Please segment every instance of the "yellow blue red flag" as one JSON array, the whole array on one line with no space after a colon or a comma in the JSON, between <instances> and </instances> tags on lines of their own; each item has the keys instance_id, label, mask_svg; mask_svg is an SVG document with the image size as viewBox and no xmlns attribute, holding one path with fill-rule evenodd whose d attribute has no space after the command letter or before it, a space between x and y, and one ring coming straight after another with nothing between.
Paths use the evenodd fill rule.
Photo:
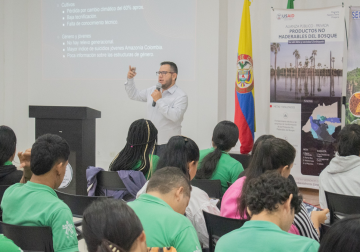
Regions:
<instances>
[{"instance_id":1,"label":"yellow blue red flag","mask_svg":"<svg viewBox=\"0 0 360 252\"><path fill-rule=\"evenodd\" d=\"M253 60L252 57L252 38L251 33L250 10L249 8L251 4L249 0L244 0L243 10L241 22L238 50L237 59L237 70L235 86L235 116L234 121L239 130L239 139L241 144L240 151L241 153L246 154L252 150L254 140L255 122L254 90Z\"/></svg>"}]
</instances>

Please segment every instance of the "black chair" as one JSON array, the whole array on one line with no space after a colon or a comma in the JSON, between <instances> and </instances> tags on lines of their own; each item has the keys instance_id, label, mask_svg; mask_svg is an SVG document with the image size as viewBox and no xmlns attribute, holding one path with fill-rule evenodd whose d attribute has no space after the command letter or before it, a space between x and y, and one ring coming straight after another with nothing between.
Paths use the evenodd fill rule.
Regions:
<instances>
[{"instance_id":1,"label":"black chair","mask_svg":"<svg viewBox=\"0 0 360 252\"><path fill-rule=\"evenodd\" d=\"M230 232L243 226L243 224L247 221L245 220L227 218L211 214L204 211L203 210L203 214L205 219L207 230L209 234L209 250L210 252L214 252L215 250L215 246L218 239L222 236Z\"/></svg>"},{"instance_id":2,"label":"black chair","mask_svg":"<svg viewBox=\"0 0 360 252\"><path fill-rule=\"evenodd\" d=\"M332 193L325 191L325 195L328 207L330 211L330 225L331 225L337 220L348 215L359 214L360 214L360 197L354 196L344 195Z\"/></svg>"},{"instance_id":3,"label":"black chair","mask_svg":"<svg viewBox=\"0 0 360 252\"><path fill-rule=\"evenodd\" d=\"M248 166L250 162L251 158L251 156L246 154L239 154L229 153L231 157L232 157L241 163L244 169L246 169Z\"/></svg>"},{"instance_id":4,"label":"black chair","mask_svg":"<svg viewBox=\"0 0 360 252\"><path fill-rule=\"evenodd\" d=\"M50 227L45 227L23 226L13 225L0 222L0 224L3 230L3 234L8 238L12 240L18 247L25 251L38 251L53 252L54 250L53 248L52 231Z\"/></svg>"},{"instance_id":5,"label":"black chair","mask_svg":"<svg viewBox=\"0 0 360 252\"><path fill-rule=\"evenodd\" d=\"M200 179L196 179L191 181L191 185L199 188L206 192L210 198L213 198L221 200L222 196L222 189L220 180L216 180Z\"/></svg>"},{"instance_id":6,"label":"black chair","mask_svg":"<svg viewBox=\"0 0 360 252\"><path fill-rule=\"evenodd\" d=\"M99 189L108 190L127 190L125 185L118 175L119 174L115 171L100 171L97 175L97 186ZM127 194L123 199L124 201L133 200L133 196L131 194ZM101 196L106 196L106 194L104 195L101 191L96 189L96 194L94 195Z\"/></svg>"},{"instance_id":7,"label":"black chair","mask_svg":"<svg viewBox=\"0 0 360 252\"><path fill-rule=\"evenodd\" d=\"M85 209L93 202L99 199L107 198L111 198L112 197L93 196L75 195L64 193L65 192L56 191L58 197L67 205L68 205L74 217L81 218Z\"/></svg>"},{"instance_id":8,"label":"black chair","mask_svg":"<svg viewBox=\"0 0 360 252\"><path fill-rule=\"evenodd\" d=\"M234 183L232 183L228 181L227 182L228 187L229 187Z\"/></svg>"},{"instance_id":9,"label":"black chair","mask_svg":"<svg viewBox=\"0 0 360 252\"><path fill-rule=\"evenodd\" d=\"M100 171L97 175L97 186L103 189L108 190L126 190L126 186L125 185L118 175L119 174L115 171ZM100 195L98 196L102 196L104 195Z\"/></svg>"}]
</instances>

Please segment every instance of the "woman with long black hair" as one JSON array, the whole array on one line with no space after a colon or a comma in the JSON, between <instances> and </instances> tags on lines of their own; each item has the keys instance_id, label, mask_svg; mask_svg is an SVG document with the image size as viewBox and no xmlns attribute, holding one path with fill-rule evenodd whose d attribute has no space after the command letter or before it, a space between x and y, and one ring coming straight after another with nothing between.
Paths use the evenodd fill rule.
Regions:
<instances>
[{"instance_id":1,"label":"woman with long black hair","mask_svg":"<svg viewBox=\"0 0 360 252\"><path fill-rule=\"evenodd\" d=\"M133 122L129 128L128 135L125 146L120 152L110 165L109 170L111 171L128 170L132 170L141 171L144 175L147 180L151 177L151 175L155 169L158 161L159 157L153 154L157 140L158 131L151 121L143 119L140 119Z\"/></svg>"},{"instance_id":2,"label":"woman with long black hair","mask_svg":"<svg viewBox=\"0 0 360 252\"><path fill-rule=\"evenodd\" d=\"M133 210L122 200L110 199L103 199L94 202L84 211L82 225L82 230L87 246L88 252L110 252L114 251L125 252L147 252L146 237L141 222Z\"/></svg>"},{"instance_id":3,"label":"woman with long black hair","mask_svg":"<svg viewBox=\"0 0 360 252\"><path fill-rule=\"evenodd\" d=\"M234 183L237 179L240 173L244 170L242 164L238 161L230 156L228 153L236 144L238 140L239 135L239 131L237 126L233 122L227 121L220 121L216 126L213 132L212 141L212 148L206 149L200 151L200 156L198 170L196 175L196 179L200 179L221 180L222 192L223 194L228 188L228 182Z\"/></svg>"}]
</instances>

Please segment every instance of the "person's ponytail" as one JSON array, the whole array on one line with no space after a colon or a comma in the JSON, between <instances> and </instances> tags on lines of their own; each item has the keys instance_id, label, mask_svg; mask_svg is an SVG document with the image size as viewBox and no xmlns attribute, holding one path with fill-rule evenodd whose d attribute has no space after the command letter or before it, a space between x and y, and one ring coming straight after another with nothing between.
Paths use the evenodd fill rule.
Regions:
<instances>
[{"instance_id":1,"label":"person's ponytail","mask_svg":"<svg viewBox=\"0 0 360 252\"><path fill-rule=\"evenodd\" d=\"M237 126L233 122L227 121L223 121L218 123L214 130L212 139L215 150L204 157L200 164L200 168L197 172L196 179L210 179L212 176L222 155L222 152L230 150L231 148L235 146L238 140L239 132Z\"/></svg>"},{"instance_id":2,"label":"person's ponytail","mask_svg":"<svg viewBox=\"0 0 360 252\"><path fill-rule=\"evenodd\" d=\"M204 158L201 163L200 169L197 171L196 178L199 179L209 179L211 178L213 173L215 170L220 159L221 158L222 152L219 148L215 148L215 150L204 157Z\"/></svg>"}]
</instances>

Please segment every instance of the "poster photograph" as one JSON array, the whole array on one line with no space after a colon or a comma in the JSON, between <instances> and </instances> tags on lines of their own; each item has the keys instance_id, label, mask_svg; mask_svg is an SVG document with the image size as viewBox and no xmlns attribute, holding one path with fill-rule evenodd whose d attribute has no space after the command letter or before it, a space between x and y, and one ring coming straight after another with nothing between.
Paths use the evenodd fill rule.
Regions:
<instances>
[{"instance_id":1,"label":"poster photograph","mask_svg":"<svg viewBox=\"0 0 360 252\"><path fill-rule=\"evenodd\" d=\"M291 143L296 149L296 157L291 173L300 187L318 188L318 176L334 156L336 151L335 140L341 129L341 105L343 73L344 20L344 8L340 6L322 9L300 10L289 9L283 10L275 9L271 11L270 71L270 133L277 137L285 139Z\"/></svg>"}]
</instances>

